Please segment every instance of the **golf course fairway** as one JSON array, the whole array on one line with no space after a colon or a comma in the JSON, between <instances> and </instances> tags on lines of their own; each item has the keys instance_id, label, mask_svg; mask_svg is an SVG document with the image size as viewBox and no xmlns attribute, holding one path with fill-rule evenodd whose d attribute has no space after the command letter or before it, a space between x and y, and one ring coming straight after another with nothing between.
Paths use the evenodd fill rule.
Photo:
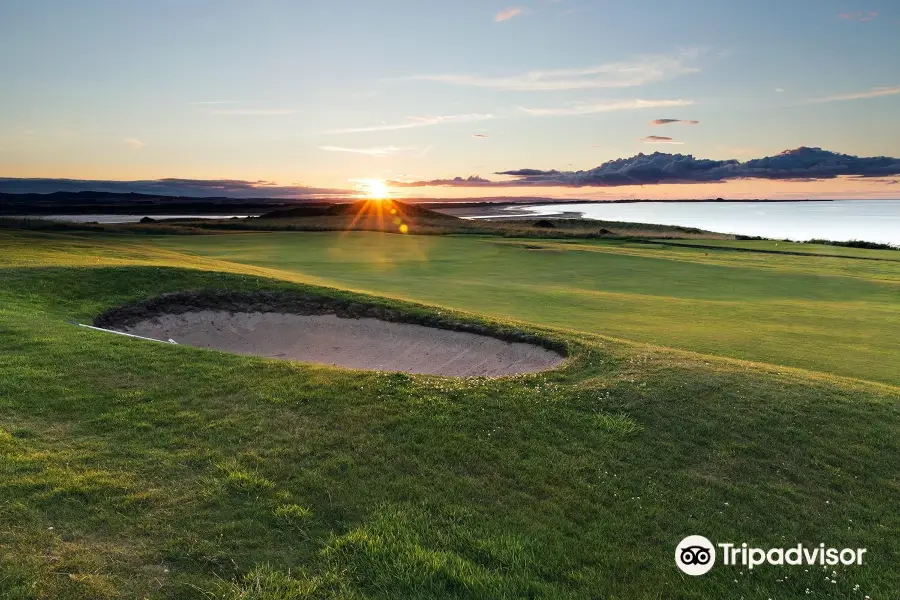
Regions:
<instances>
[{"instance_id":1,"label":"golf course fairway","mask_svg":"<svg viewBox=\"0 0 900 600\"><path fill-rule=\"evenodd\" d=\"M584 333L592 333L728 357L796 367L900 385L900 252L811 247L831 253L844 252L842 257L751 253L680 246L612 241L529 241L467 236L405 236L366 232L339 233L210 235L155 238L153 245L207 258L258 266L311 278L326 285L468 311L477 314ZM810 245L794 244L810 253ZM759 242L729 242L732 246Z\"/></svg>"}]
</instances>

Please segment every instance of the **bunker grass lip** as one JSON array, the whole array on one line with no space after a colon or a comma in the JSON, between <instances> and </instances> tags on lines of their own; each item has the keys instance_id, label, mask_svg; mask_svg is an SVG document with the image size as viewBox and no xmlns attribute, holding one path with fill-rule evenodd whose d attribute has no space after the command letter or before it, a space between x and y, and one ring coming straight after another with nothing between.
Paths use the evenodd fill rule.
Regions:
<instances>
[{"instance_id":1,"label":"bunker grass lip","mask_svg":"<svg viewBox=\"0 0 900 600\"><path fill-rule=\"evenodd\" d=\"M303 315L274 312L233 312L205 310L158 316L125 328L126 333L161 341L176 337L181 345L212 349L238 354L322 364L356 369L460 377L495 377L540 372L560 365L564 359L559 354L532 344L505 341L489 336L406 323L390 322L368 317L358 318L339 317L333 314Z\"/></svg>"},{"instance_id":2,"label":"bunker grass lip","mask_svg":"<svg viewBox=\"0 0 900 600\"><path fill-rule=\"evenodd\" d=\"M395 371L458 377L481 376L491 377L539 372L560 366L567 355L565 343L505 326L462 320L429 310L403 310L383 304L325 296L275 292L244 292L224 290L206 290L170 293L136 304L109 309L95 319L95 326L157 340L174 339L181 344L241 354L370 370Z\"/></svg>"}]
</instances>

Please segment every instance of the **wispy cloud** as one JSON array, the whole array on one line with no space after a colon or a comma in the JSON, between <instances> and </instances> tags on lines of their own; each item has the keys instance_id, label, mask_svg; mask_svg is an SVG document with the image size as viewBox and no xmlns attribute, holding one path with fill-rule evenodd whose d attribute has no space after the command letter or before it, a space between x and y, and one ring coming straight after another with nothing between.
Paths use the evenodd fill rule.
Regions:
<instances>
[{"instance_id":1,"label":"wispy cloud","mask_svg":"<svg viewBox=\"0 0 900 600\"><path fill-rule=\"evenodd\" d=\"M189 103L192 105L221 105L236 104L238 101L230 100L213 100L209 101L196 101Z\"/></svg>"},{"instance_id":2,"label":"wispy cloud","mask_svg":"<svg viewBox=\"0 0 900 600\"><path fill-rule=\"evenodd\" d=\"M651 135L640 139L646 143L657 144L684 144L682 142L677 141L670 137L666 136L662 136Z\"/></svg>"},{"instance_id":3,"label":"wispy cloud","mask_svg":"<svg viewBox=\"0 0 900 600\"><path fill-rule=\"evenodd\" d=\"M896 95L900 94L900 85L893 87L877 87L867 91L843 94L811 99L810 102L817 103L839 101L846 101Z\"/></svg>"},{"instance_id":4,"label":"wispy cloud","mask_svg":"<svg viewBox=\"0 0 900 600\"><path fill-rule=\"evenodd\" d=\"M662 119L657 119L650 121L650 125L658 126L662 125L673 124L677 124L698 125L700 121L694 120L686 120L678 119L664 118Z\"/></svg>"},{"instance_id":5,"label":"wispy cloud","mask_svg":"<svg viewBox=\"0 0 900 600\"><path fill-rule=\"evenodd\" d=\"M519 107L519 110L533 116L562 116L581 115L615 111L687 106L693 104L692 100L673 99L669 100L651 100L636 99L632 100L593 103L579 103L564 107L548 108L533 108Z\"/></svg>"},{"instance_id":6,"label":"wispy cloud","mask_svg":"<svg viewBox=\"0 0 900 600\"><path fill-rule=\"evenodd\" d=\"M613 62L588 67L530 71L514 75L493 77L465 74L416 75L402 78L408 80L432 81L446 84L512 91L540 91L632 87L670 79L699 71L692 63L703 53L695 48L672 55L658 55L639 57L629 61Z\"/></svg>"},{"instance_id":7,"label":"wispy cloud","mask_svg":"<svg viewBox=\"0 0 900 600\"><path fill-rule=\"evenodd\" d=\"M382 157L394 155L406 151L413 150L416 148L389 146L362 148L355 148L336 146L320 146L321 150L332 152L338 152L362 154L375 157Z\"/></svg>"},{"instance_id":8,"label":"wispy cloud","mask_svg":"<svg viewBox=\"0 0 900 600\"><path fill-rule=\"evenodd\" d=\"M145 147L146 143L136 138L129 137L122 140L126 145L135 150L138 150Z\"/></svg>"},{"instance_id":9,"label":"wispy cloud","mask_svg":"<svg viewBox=\"0 0 900 600\"><path fill-rule=\"evenodd\" d=\"M244 108L240 109L217 109L210 111L210 114L224 116L280 116L296 114L302 111L298 109L287 108L279 109L259 109Z\"/></svg>"},{"instance_id":10,"label":"wispy cloud","mask_svg":"<svg viewBox=\"0 0 900 600\"><path fill-rule=\"evenodd\" d=\"M845 20L849 20L861 22L868 22L873 20L879 16L879 13L875 11L858 11L839 14L839 18Z\"/></svg>"},{"instance_id":11,"label":"wispy cloud","mask_svg":"<svg viewBox=\"0 0 900 600\"><path fill-rule=\"evenodd\" d=\"M348 128L340 129L329 132L335 134L373 132L407 129L437 125L456 123L464 123L488 120L495 118L492 114L471 113L469 114L442 116L414 117L407 117L407 121L401 123L385 124L366 127Z\"/></svg>"},{"instance_id":12,"label":"wispy cloud","mask_svg":"<svg viewBox=\"0 0 900 600\"><path fill-rule=\"evenodd\" d=\"M413 182L391 180L386 183L392 187L421 187L432 186L455 187L468 187L489 186L502 187L504 182L494 182L476 175L466 177L457 177L450 179L439 179L424 181L411 181Z\"/></svg>"},{"instance_id":13,"label":"wispy cloud","mask_svg":"<svg viewBox=\"0 0 900 600\"><path fill-rule=\"evenodd\" d=\"M501 11L495 15L494 20L496 22L501 22L509 20L515 17L527 14L528 10L524 8L518 7L510 7Z\"/></svg>"}]
</instances>

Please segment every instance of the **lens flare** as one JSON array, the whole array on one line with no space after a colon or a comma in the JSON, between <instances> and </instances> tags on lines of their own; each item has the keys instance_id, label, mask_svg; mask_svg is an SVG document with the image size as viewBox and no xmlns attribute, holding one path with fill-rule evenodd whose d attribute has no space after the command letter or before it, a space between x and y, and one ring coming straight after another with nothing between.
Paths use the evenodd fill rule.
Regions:
<instances>
[{"instance_id":1,"label":"lens flare","mask_svg":"<svg viewBox=\"0 0 900 600\"><path fill-rule=\"evenodd\" d=\"M354 230L364 230L388 232L407 234L416 229L415 211L390 197L390 191L387 185L383 180L375 179L355 179L357 189L364 197L350 204L348 214L351 218L349 223L345 227L345 233Z\"/></svg>"}]
</instances>

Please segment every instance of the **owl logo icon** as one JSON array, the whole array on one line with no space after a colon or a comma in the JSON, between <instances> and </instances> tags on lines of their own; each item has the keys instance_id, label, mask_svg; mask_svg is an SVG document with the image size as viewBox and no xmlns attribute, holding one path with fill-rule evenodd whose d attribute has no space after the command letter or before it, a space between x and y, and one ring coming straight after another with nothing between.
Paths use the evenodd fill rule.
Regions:
<instances>
[{"instance_id":1,"label":"owl logo icon","mask_svg":"<svg viewBox=\"0 0 900 600\"><path fill-rule=\"evenodd\" d=\"M716 556L714 544L707 538L697 535L692 535L685 538L676 546L675 561L679 569L688 575L697 576L705 574L714 566Z\"/></svg>"}]
</instances>

